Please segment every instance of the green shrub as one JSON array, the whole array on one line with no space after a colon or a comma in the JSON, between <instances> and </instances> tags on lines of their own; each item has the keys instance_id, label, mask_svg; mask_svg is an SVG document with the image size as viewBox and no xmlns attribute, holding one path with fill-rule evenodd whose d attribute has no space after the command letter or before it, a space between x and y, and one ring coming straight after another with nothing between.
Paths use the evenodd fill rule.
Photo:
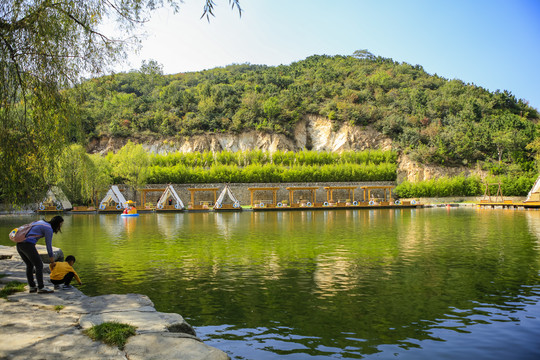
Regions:
<instances>
[{"instance_id":1,"label":"green shrub","mask_svg":"<svg viewBox=\"0 0 540 360\"><path fill-rule=\"evenodd\" d=\"M476 177L466 177L462 175L450 178L446 177L413 183L406 181L400 184L394 189L394 193L398 196L402 198L427 197L441 197L464 196L478 196L483 194L482 184L480 179Z\"/></svg>"},{"instance_id":2,"label":"green shrub","mask_svg":"<svg viewBox=\"0 0 540 360\"><path fill-rule=\"evenodd\" d=\"M498 191L498 184L500 180L502 196L526 196L534 184L536 178L536 174L530 175L495 177L488 178L483 182L479 177L466 177L462 175L450 178L446 177L413 183L405 181L398 185L393 192L401 198L428 197L474 196L481 196L486 192L485 183L489 183L489 193L493 196L497 195Z\"/></svg>"},{"instance_id":3,"label":"green shrub","mask_svg":"<svg viewBox=\"0 0 540 360\"><path fill-rule=\"evenodd\" d=\"M536 179L536 174L528 176L526 175L516 176L518 175L512 176L513 175L502 176L498 178L492 178L488 179L488 183L497 183L500 179L501 185L501 189L503 196L526 196L533 186ZM490 185L490 193L496 196L497 192L498 185Z\"/></svg>"},{"instance_id":4,"label":"green shrub","mask_svg":"<svg viewBox=\"0 0 540 360\"><path fill-rule=\"evenodd\" d=\"M84 331L85 334L95 341L101 341L107 344L112 346L116 346L122 350L126 343L128 338L136 334L136 328L133 326L116 322L107 322L94 326Z\"/></svg>"},{"instance_id":5,"label":"green shrub","mask_svg":"<svg viewBox=\"0 0 540 360\"><path fill-rule=\"evenodd\" d=\"M326 165L339 163L344 164L368 164L397 163L397 153L392 151L373 150L359 151L346 151L342 153L336 153L324 151L311 151L305 150L298 152L287 151L265 152L261 150L237 151L236 152L226 151L213 153L206 151L206 152L155 154L151 156L151 166L168 167L179 165L183 165L190 168L202 166L206 168L218 165L235 165L240 166L272 164L285 166L302 165Z\"/></svg>"}]
</instances>

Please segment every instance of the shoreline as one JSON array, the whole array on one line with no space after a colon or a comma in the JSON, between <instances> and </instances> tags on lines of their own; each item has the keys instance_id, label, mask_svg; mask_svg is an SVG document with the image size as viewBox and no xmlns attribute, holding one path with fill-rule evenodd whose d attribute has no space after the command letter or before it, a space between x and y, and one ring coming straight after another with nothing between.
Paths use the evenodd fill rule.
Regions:
<instances>
[{"instance_id":1,"label":"shoreline","mask_svg":"<svg viewBox=\"0 0 540 360\"><path fill-rule=\"evenodd\" d=\"M469 207L480 206L483 197L481 195L476 197L448 197L426 198L409 199L405 198L401 200L417 200L420 205L424 208L443 207L447 206L456 207ZM91 212L59 211L48 213L39 212L35 210L27 210L0 211L0 216L40 215L43 216L49 216L53 214L61 214L70 215L79 214L100 215L104 214L95 211ZM330 211L347 209L348 210L371 210L368 208L359 208L350 207L346 208L335 208L321 209L299 208L292 209L298 211L310 211L317 210ZM201 212L208 213L217 213L221 211L208 210L203 211L193 210L186 210L175 213L197 213ZM523 202L527 197L505 197L505 199L518 203ZM243 207L242 211L248 212L259 211L249 207ZM148 214L142 208L139 214ZM387 207L377 207L377 209L384 209ZM158 214L158 212L147 212L153 214ZM291 211L291 209L284 209L283 211ZM275 210L279 211L279 209L271 209ZM388 209L392 208L391 205Z\"/></svg>"},{"instance_id":2,"label":"shoreline","mask_svg":"<svg viewBox=\"0 0 540 360\"><path fill-rule=\"evenodd\" d=\"M139 294L114 294L89 297L76 288L68 290L56 290L51 294L29 293L27 284L23 292L17 292L0 301L0 310L3 315L0 319L0 337L10 340L0 342L0 358L13 359L104 359L145 360L149 359L226 360L231 359L225 352L205 344L196 336L196 332L179 314L158 312L148 296ZM104 322L119 322L136 326L136 335L130 337L122 350L91 339L83 333L84 330ZM0 280L1 287L12 280L26 284L25 264L19 256L14 246L0 246L0 274L6 274ZM38 252L47 254L44 245L37 245ZM60 249L55 248L55 256L64 257ZM47 271L44 275L45 284L49 287Z\"/></svg>"}]
</instances>

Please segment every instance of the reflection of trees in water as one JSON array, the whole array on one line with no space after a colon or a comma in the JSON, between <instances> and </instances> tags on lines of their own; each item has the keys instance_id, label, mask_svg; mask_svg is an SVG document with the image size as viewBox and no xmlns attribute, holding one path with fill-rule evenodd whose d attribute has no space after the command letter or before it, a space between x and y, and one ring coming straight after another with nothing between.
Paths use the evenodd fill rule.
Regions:
<instances>
[{"instance_id":1,"label":"reflection of trees in water","mask_svg":"<svg viewBox=\"0 0 540 360\"><path fill-rule=\"evenodd\" d=\"M539 256L537 225L540 213L443 209L412 209L354 211L350 210L297 212L176 214L141 215L130 246L138 248L135 257L115 260L125 262L125 269L138 268L143 274L131 288L115 290L148 293L160 311L172 311L193 317L190 321L196 326L208 324L231 324L244 328L281 327L296 335L314 337L304 346L315 354L318 345L343 349L356 347L361 354L375 353L381 344L396 344L404 348L416 346L406 340L436 339L437 328L458 332L468 331L470 325L502 321L517 321L514 313L523 309L524 298L532 295L538 282ZM121 221L99 216L104 228L114 232L123 231ZM164 254L140 254L146 243ZM145 232L158 233L153 241ZM114 279L104 275L102 280Z\"/></svg>"},{"instance_id":2,"label":"reflection of trees in water","mask_svg":"<svg viewBox=\"0 0 540 360\"><path fill-rule=\"evenodd\" d=\"M524 305L507 303L520 300L524 293L524 285L537 281L538 265L531 269L529 264L537 262L538 256L528 252L531 244L523 238L518 221L505 215L500 219L492 215L454 214L442 209L437 212L432 211L420 212L414 210L339 212L312 212L310 220L306 214L278 213L256 214L249 223L250 232L261 232L261 221L272 223L266 229L264 247L230 249L245 260L222 265L219 272L204 271L198 278L202 289L209 285L205 280L211 279L210 292L200 292L204 303L218 305L213 314L205 313L201 323L236 323L256 327L269 321L293 328L295 333L323 338L308 346L326 345L346 348L350 343L343 334L344 329L364 340L359 346L364 354L376 352L381 344L397 344L403 348L415 347L417 340L442 340L433 335L435 328L463 332L471 325L489 323L502 316L508 321L516 321L512 314ZM515 263L527 264L514 271ZM231 312L229 306L237 308L239 312ZM300 242L306 244L305 248L298 248ZM265 256L256 256L259 251Z\"/></svg>"}]
</instances>

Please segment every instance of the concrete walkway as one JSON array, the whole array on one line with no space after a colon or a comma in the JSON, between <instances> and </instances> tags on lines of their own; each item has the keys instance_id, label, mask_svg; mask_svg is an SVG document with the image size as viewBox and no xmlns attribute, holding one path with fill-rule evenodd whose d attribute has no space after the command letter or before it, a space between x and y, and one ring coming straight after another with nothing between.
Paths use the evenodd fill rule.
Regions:
<instances>
[{"instance_id":1,"label":"concrete walkway","mask_svg":"<svg viewBox=\"0 0 540 360\"><path fill-rule=\"evenodd\" d=\"M157 312L148 296L138 294L110 295L91 297L85 295L76 288L69 290L57 290L52 294L29 293L26 287L26 291L13 294L6 299L0 299L0 359L94 359L98 360L113 359L145 360L150 359L215 360L226 360L230 358L222 351L206 345L197 337L192 327L178 314ZM110 320L135 326L137 334L129 338L123 350L92 340L82 332L84 330ZM0 274L10 274L6 277L0 278L0 287L11 281L17 281L26 284L25 267L14 246L0 246ZM47 253L43 247L38 246L38 251ZM48 274L44 274L45 283L48 281Z\"/></svg>"}]
</instances>

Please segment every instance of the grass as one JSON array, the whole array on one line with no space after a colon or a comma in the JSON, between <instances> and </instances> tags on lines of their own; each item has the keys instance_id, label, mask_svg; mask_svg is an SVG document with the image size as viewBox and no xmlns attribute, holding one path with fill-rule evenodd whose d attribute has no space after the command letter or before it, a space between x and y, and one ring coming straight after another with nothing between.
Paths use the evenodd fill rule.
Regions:
<instances>
[{"instance_id":1,"label":"grass","mask_svg":"<svg viewBox=\"0 0 540 360\"><path fill-rule=\"evenodd\" d=\"M116 322L106 322L99 325L96 325L84 331L85 334L89 336L92 340L97 341L101 341L107 344L112 346L116 346L122 350L126 343L129 337L136 334L136 328L133 326Z\"/></svg>"},{"instance_id":2,"label":"grass","mask_svg":"<svg viewBox=\"0 0 540 360\"><path fill-rule=\"evenodd\" d=\"M54 310L58 312L59 312L66 307L63 305L56 305L55 307L54 305Z\"/></svg>"},{"instance_id":3,"label":"grass","mask_svg":"<svg viewBox=\"0 0 540 360\"><path fill-rule=\"evenodd\" d=\"M0 290L0 297L3 298L7 298L7 296L12 295L12 294L17 292L21 292L25 290L25 284L16 281L12 281L8 283Z\"/></svg>"}]
</instances>

